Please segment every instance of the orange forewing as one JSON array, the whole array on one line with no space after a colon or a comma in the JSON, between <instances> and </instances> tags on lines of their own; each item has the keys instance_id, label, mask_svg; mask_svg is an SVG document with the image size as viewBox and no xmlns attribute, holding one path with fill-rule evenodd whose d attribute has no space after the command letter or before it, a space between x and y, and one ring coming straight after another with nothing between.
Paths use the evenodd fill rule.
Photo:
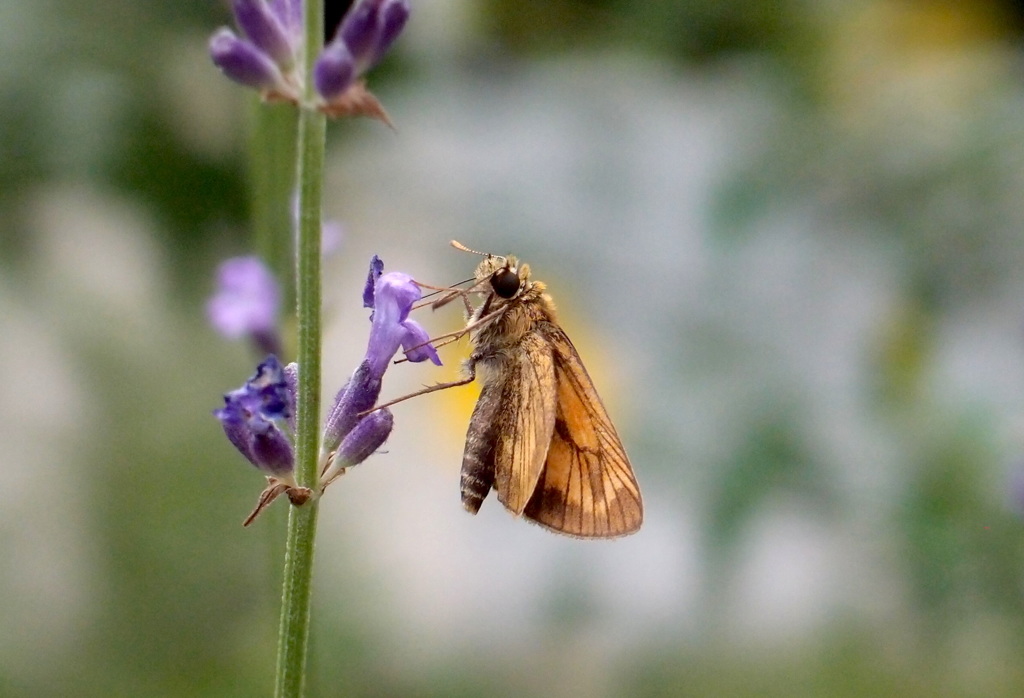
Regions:
<instances>
[{"instance_id":1,"label":"orange forewing","mask_svg":"<svg viewBox=\"0 0 1024 698\"><path fill-rule=\"evenodd\" d=\"M552 324L543 324L539 328L552 348L554 360L557 404L554 428L543 471L531 498L523 513L527 517L546 527L564 534L586 538L611 538L633 533L640 528L644 516L640 491L624 448L583 364L571 342L561 329Z\"/></svg>"}]
</instances>

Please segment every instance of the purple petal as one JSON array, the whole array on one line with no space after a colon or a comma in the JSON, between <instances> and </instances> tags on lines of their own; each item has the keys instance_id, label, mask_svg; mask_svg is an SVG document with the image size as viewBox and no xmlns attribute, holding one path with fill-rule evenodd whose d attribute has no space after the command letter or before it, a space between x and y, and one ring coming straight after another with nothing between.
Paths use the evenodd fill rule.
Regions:
<instances>
[{"instance_id":1,"label":"purple petal","mask_svg":"<svg viewBox=\"0 0 1024 698\"><path fill-rule=\"evenodd\" d=\"M429 342L429 335L421 325L413 320L406 320L401 324L406 331L406 335L402 342L402 346L405 351L405 357L412 362L421 362L429 359L436 365L440 366L442 363L435 349Z\"/></svg>"},{"instance_id":2,"label":"purple petal","mask_svg":"<svg viewBox=\"0 0 1024 698\"><path fill-rule=\"evenodd\" d=\"M374 291L374 310L370 335L366 358L370 363L372 372L377 376L382 376L388 364L407 336L407 329L402 325L406 320L413 304L421 297L421 291L409 275L398 272L389 272L381 276L377 281Z\"/></svg>"},{"instance_id":3,"label":"purple petal","mask_svg":"<svg viewBox=\"0 0 1024 698\"><path fill-rule=\"evenodd\" d=\"M314 68L314 82L317 91L325 100L329 102L343 94L353 83L355 76L355 62L349 49L342 41L333 41L325 47L317 59Z\"/></svg>"},{"instance_id":4,"label":"purple petal","mask_svg":"<svg viewBox=\"0 0 1024 698\"><path fill-rule=\"evenodd\" d=\"M393 428L393 416L389 409L385 408L367 414L360 420L346 437L337 452L336 462L340 462L341 467L348 467L361 463L381 447L389 436Z\"/></svg>"},{"instance_id":5,"label":"purple petal","mask_svg":"<svg viewBox=\"0 0 1024 698\"><path fill-rule=\"evenodd\" d=\"M271 57L248 41L239 38L229 29L223 28L214 34L209 43L209 49L213 62L230 79L240 84L259 89L270 89L282 84L283 79L278 67Z\"/></svg>"},{"instance_id":6,"label":"purple petal","mask_svg":"<svg viewBox=\"0 0 1024 698\"><path fill-rule=\"evenodd\" d=\"M285 25L268 4L263 0L233 0L234 12L238 25L253 44L274 59L277 64L287 71L294 63L295 55L294 37L290 35Z\"/></svg>"},{"instance_id":7,"label":"purple petal","mask_svg":"<svg viewBox=\"0 0 1024 698\"><path fill-rule=\"evenodd\" d=\"M220 420L226 436L241 454L255 466L256 463L252 450L253 435L245 420L241 418L239 411L228 400L225 395L225 407L214 411L214 415Z\"/></svg>"},{"instance_id":8,"label":"purple petal","mask_svg":"<svg viewBox=\"0 0 1024 698\"><path fill-rule=\"evenodd\" d=\"M384 263L376 254L372 256L370 263L369 271L363 293L363 303L365 308L374 308L374 288L377 281L383 273Z\"/></svg>"},{"instance_id":9,"label":"purple petal","mask_svg":"<svg viewBox=\"0 0 1024 698\"><path fill-rule=\"evenodd\" d=\"M258 365L256 373L247 382L244 389L259 399L259 413L268 419L274 419L287 418L293 415L294 407L294 394L289 383L285 369L280 363L276 356L270 356Z\"/></svg>"},{"instance_id":10,"label":"purple petal","mask_svg":"<svg viewBox=\"0 0 1024 698\"><path fill-rule=\"evenodd\" d=\"M255 374L240 388L224 395L225 406L214 413L224 423L246 423L249 429L257 433L265 431L274 420L291 417L294 407L294 402L285 372L276 357L270 356L258 366Z\"/></svg>"},{"instance_id":11,"label":"purple petal","mask_svg":"<svg viewBox=\"0 0 1024 698\"><path fill-rule=\"evenodd\" d=\"M410 275L400 272L389 272L378 277L375 287L375 308L379 310L382 301L397 313L397 322L405 322L412 307L420 298L422 293L420 288Z\"/></svg>"},{"instance_id":12,"label":"purple petal","mask_svg":"<svg viewBox=\"0 0 1024 698\"><path fill-rule=\"evenodd\" d=\"M265 431L271 423L261 412L263 400L259 394L251 390L246 385L241 388L224 394L224 406L213 413L225 425L230 425L234 427L241 426L250 434L260 431ZM229 438L237 445L235 438L228 434ZM239 446L240 450L246 450Z\"/></svg>"},{"instance_id":13,"label":"purple petal","mask_svg":"<svg viewBox=\"0 0 1024 698\"><path fill-rule=\"evenodd\" d=\"M276 333L280 293L276 279L258 257L240 257L226 260L219 267L217 273L217 290L207 303L208 318L215 329L229 338L237 338L248 334L253 335L270 332Z\"/></svg>"}]
</instances>

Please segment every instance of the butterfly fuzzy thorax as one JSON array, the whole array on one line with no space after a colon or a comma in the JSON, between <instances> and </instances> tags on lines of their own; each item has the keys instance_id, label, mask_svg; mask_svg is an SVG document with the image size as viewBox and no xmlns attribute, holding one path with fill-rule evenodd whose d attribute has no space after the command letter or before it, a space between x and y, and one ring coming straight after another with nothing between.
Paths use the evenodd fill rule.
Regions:
<instances>
[{"instance_id":1,"label":"butterfly fuzzy thorax","mask_svg":"<svg viewBox=\"0 0 1024 698\"><path fill-rule=\"evenodd\" d=\"M472 341L477 346L499 347L514 345L540 321L556 322L554 303L546 292L546 284L531 279L529 264L520 264L514 256L502 257L490 257L481 262L476 271L476 278L488 285L502 275L514 274L518 281L509 297L503 297L499 292L505 279L485 288L489 291L488 299L476 310L470 320L479 323L479 327L471 332Z\"/></svg>"}]
</instances>

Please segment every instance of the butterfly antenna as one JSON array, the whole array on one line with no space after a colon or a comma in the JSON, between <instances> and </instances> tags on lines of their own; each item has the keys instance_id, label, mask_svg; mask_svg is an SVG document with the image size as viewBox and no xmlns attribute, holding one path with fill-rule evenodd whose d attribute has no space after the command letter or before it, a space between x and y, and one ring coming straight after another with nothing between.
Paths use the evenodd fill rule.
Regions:
<instances>
[{"instance_id":1,"label":"butterfly antenna","mask_svg":"<svg viewBox=\"0 0 1024 698\"><path fill-rule=\"evenodd\" d=\"M490 254L481 252L471 249L467 247L461 243L455 240L451 240L450 245L458 250L482 256L491 256Z\"/></svg>"},{"instance_id":2,"label":"butterfly antenna","mask_svg":"<svg viewBox=\"0 0 1024 698\"><path fill-rule=\"evenodd\" d=\"M451 240L450 245L458 250L486 257L496 257L500 259L506 259L504 256L491 254L492 253L486 253L471 249L456 240Z\"/></svg>"}]
</instances>

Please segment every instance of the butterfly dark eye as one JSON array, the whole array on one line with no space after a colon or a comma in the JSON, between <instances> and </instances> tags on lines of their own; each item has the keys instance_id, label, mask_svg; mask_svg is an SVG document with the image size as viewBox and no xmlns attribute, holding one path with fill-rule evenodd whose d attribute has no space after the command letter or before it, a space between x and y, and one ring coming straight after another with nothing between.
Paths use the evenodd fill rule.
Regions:
<instances>
[{"instance_id":1,"label":"butterfly dark eye","mask_svg":"<svg viewBox=\"0 0 1024 698\"><path fill-rule=\"evenodd\" d=\"M520 280L516 272L508 268L503 268L495 272L492 276L490 280L491 285L495 293L502 298L509 299L513 298L519 290L520 284Z\"/></svg>"}]
</instances>

